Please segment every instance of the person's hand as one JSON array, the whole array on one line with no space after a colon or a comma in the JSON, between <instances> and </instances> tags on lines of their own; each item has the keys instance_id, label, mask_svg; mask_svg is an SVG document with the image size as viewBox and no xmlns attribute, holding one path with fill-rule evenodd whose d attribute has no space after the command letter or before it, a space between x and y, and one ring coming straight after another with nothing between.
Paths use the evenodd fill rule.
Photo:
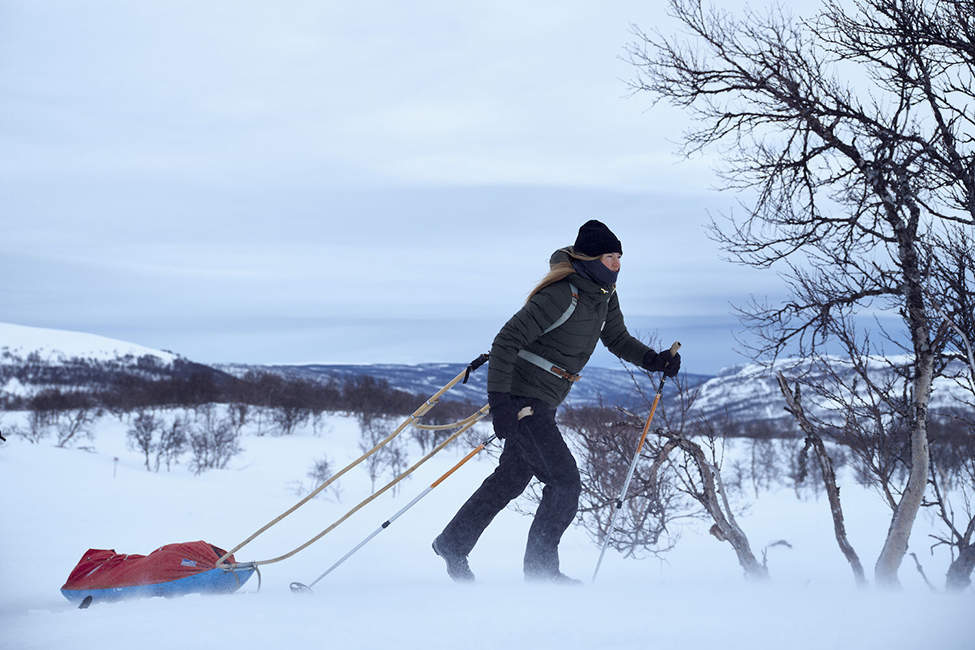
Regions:
<instances>
[{"instance_id":1,"label":"person's hand","mask_svg":"<svg viewBox=\"0 0 975 650\"><path fill-rule=\"evenodd\" d=\"M671 354L669 350L660 353L657 357L665 357L664 364L662 371L665 377L671 378L676 376L680 370L681 362L681 358L679 353Z\"/></svg>"},{"instance_id":2,"label":"person's hand","mask_svg":"<svg viewBox=\"0 0 975 650\"><path fill-rule=\"evenodd\" d=\"M493 426L495 434L499 439L503 439L508 435L516 432L518 425L517 409L510 393L495 391L489 391L488 396L490 409L492 416Z\"/></svg>"},{"instance_id":3,"label":"person's hand","mask_svg":"<svg viewBox=\"0 0 975 650\"><path fill-rule=\"evenodd\" d=\"M647 370L663 372L665 377L673 377L678 374L681 364L681 358L679 353L672 354L668 349L658 353L651 349L645 354L641 365Z\"/></svg>"}]
</instances>

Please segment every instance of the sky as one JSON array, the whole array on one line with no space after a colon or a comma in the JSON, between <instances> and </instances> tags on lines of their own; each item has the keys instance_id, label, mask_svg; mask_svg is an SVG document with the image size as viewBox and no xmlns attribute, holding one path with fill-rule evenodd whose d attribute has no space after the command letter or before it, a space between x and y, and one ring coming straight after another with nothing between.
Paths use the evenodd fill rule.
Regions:
<instances>
[{"instance_id":1,"label":"sky","mask_svg":"<svg viewBox=\"0 0 975 650\"><path fill-rule=\"evenodd\" d=\"M635 71L623 58L634 27L675 31L664 2L252 2L0 1L0 321L96 333L168 350L202 362L301 363L409 363L468 360L487 349L500 326L519 308L555 249L572 243L579 225L592 217L605 221L624 243L618 295L630 332L662 341L682 340L685 370L706 374L745 361L736 351L734 303L782 293L779 277L728 263L704 229L711 218L739 209L735 195L718 191L713 158L679 156L678 135L690 125L682 112L629 91ZM592 362L612 367L616 359L601 350Z\"/></svg>"}]
</instances>

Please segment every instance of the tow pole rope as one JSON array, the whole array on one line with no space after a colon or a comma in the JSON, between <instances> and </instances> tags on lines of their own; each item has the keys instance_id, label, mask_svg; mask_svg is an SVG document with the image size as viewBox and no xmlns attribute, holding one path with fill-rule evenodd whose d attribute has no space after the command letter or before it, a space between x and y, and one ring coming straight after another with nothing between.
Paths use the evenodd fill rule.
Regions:
<instances>
[{"instance_id":1,"label":"tow pole rope","mask_svg":"<svg viewBox=\"0 0 975 650\"><path fill-rule=\"evenodd\" d=\"M290 587L294 593L311 592L313 587L384 530L390 526L394 521L419 502L429 493L494 440L497 436L493 435L480 444L457 463L393 515L386 520L377 528L327 569L313 581L309 584L298 582L291 582Z\"/></svg>"},{"instance_id":2,"label":"tow pole rope","mask_svg":"<svg viewBox=\"0 0 975 650\"><path fill-rule=\"evenodd\" d=\"M470 428L488 413L490 407L486 405L468 417L454 423L442 425L426 425L419 423L418 419L430 411L439 401L443 395L458 383L466 383L471 373L476 370L488 360L488 354L482 354L471 362L465 369L428 399L410 415L389 435L368 451L329 478L290 508L273 519L236 546L228 551L216 561L216 567L226 569L248 566L254 567L278 562L291 557L320 539L343 522L360 509L404 479L429 459ZM224 564L225 560L305 504L346 473L380 450L406 429L411 424L423 430L443 430L461 427L412 466L379 490L362 501L325 529L306 542L287 553L268 560L240 563Z\"/></svg>"}]
</instances>

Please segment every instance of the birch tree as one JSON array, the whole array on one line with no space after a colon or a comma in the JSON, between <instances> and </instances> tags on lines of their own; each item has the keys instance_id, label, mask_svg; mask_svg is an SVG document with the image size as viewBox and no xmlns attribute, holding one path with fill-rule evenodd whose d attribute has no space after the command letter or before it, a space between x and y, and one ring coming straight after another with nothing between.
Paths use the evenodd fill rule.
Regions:
<instances>
[{"instance_id":1,"label":"birch tree","mask_svg":"<svg viewBox=\"0 0 975 650\"><path fill-rule=\"evenodd\" d=\"M975 170L972 147L975 130L975 28L971 0L860 0L824 3L817 16L797 20L776 9L734 15L704 6L701 0L671 0L672 13L689 35L686 40L638 31L628 53L637 73L633 89L688 110L698 126L684 135L684 152L718 151L724 162L718 172L728 189L740 192L746 211L713 222L712 233L734 262L779 271L790 295L781 303L754 302L740 308L758 338L753 354L759 359L772 360L786 351L832 363L825 346L839 346L859 380L853 401L864 396L878 417L857 423L877 438L904 436L906 479L891 491L892 518L873 574L878 585L898 585L897 576L925 490L929 471L928 408L933 380L944 367L943 353L951 331L932 301L932 262L975 226ZM904 394L891 394L869 382L869 359L884 355L904 344L907 360L892 369L904 379ZM862 328L864 312L897 318L900 330L878 335Z\"/></svg>"}]
</instances>

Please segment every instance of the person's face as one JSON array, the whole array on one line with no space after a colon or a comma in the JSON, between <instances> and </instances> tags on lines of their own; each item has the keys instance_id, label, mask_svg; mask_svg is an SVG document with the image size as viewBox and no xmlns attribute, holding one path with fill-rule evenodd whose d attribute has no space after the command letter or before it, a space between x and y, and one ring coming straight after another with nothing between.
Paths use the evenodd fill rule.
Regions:
<instances>
[{"instance_id":1,"label":"person's face","mask_svg":"<svg viewBox=\"0 0 975 650\"><path fill-rule=\"evenodd\" d=\"M601 256L601 262L610 270L614 272L619 272L621 265L621 255L618 253L609 253Z\"/></svg>"}]
</instances>

